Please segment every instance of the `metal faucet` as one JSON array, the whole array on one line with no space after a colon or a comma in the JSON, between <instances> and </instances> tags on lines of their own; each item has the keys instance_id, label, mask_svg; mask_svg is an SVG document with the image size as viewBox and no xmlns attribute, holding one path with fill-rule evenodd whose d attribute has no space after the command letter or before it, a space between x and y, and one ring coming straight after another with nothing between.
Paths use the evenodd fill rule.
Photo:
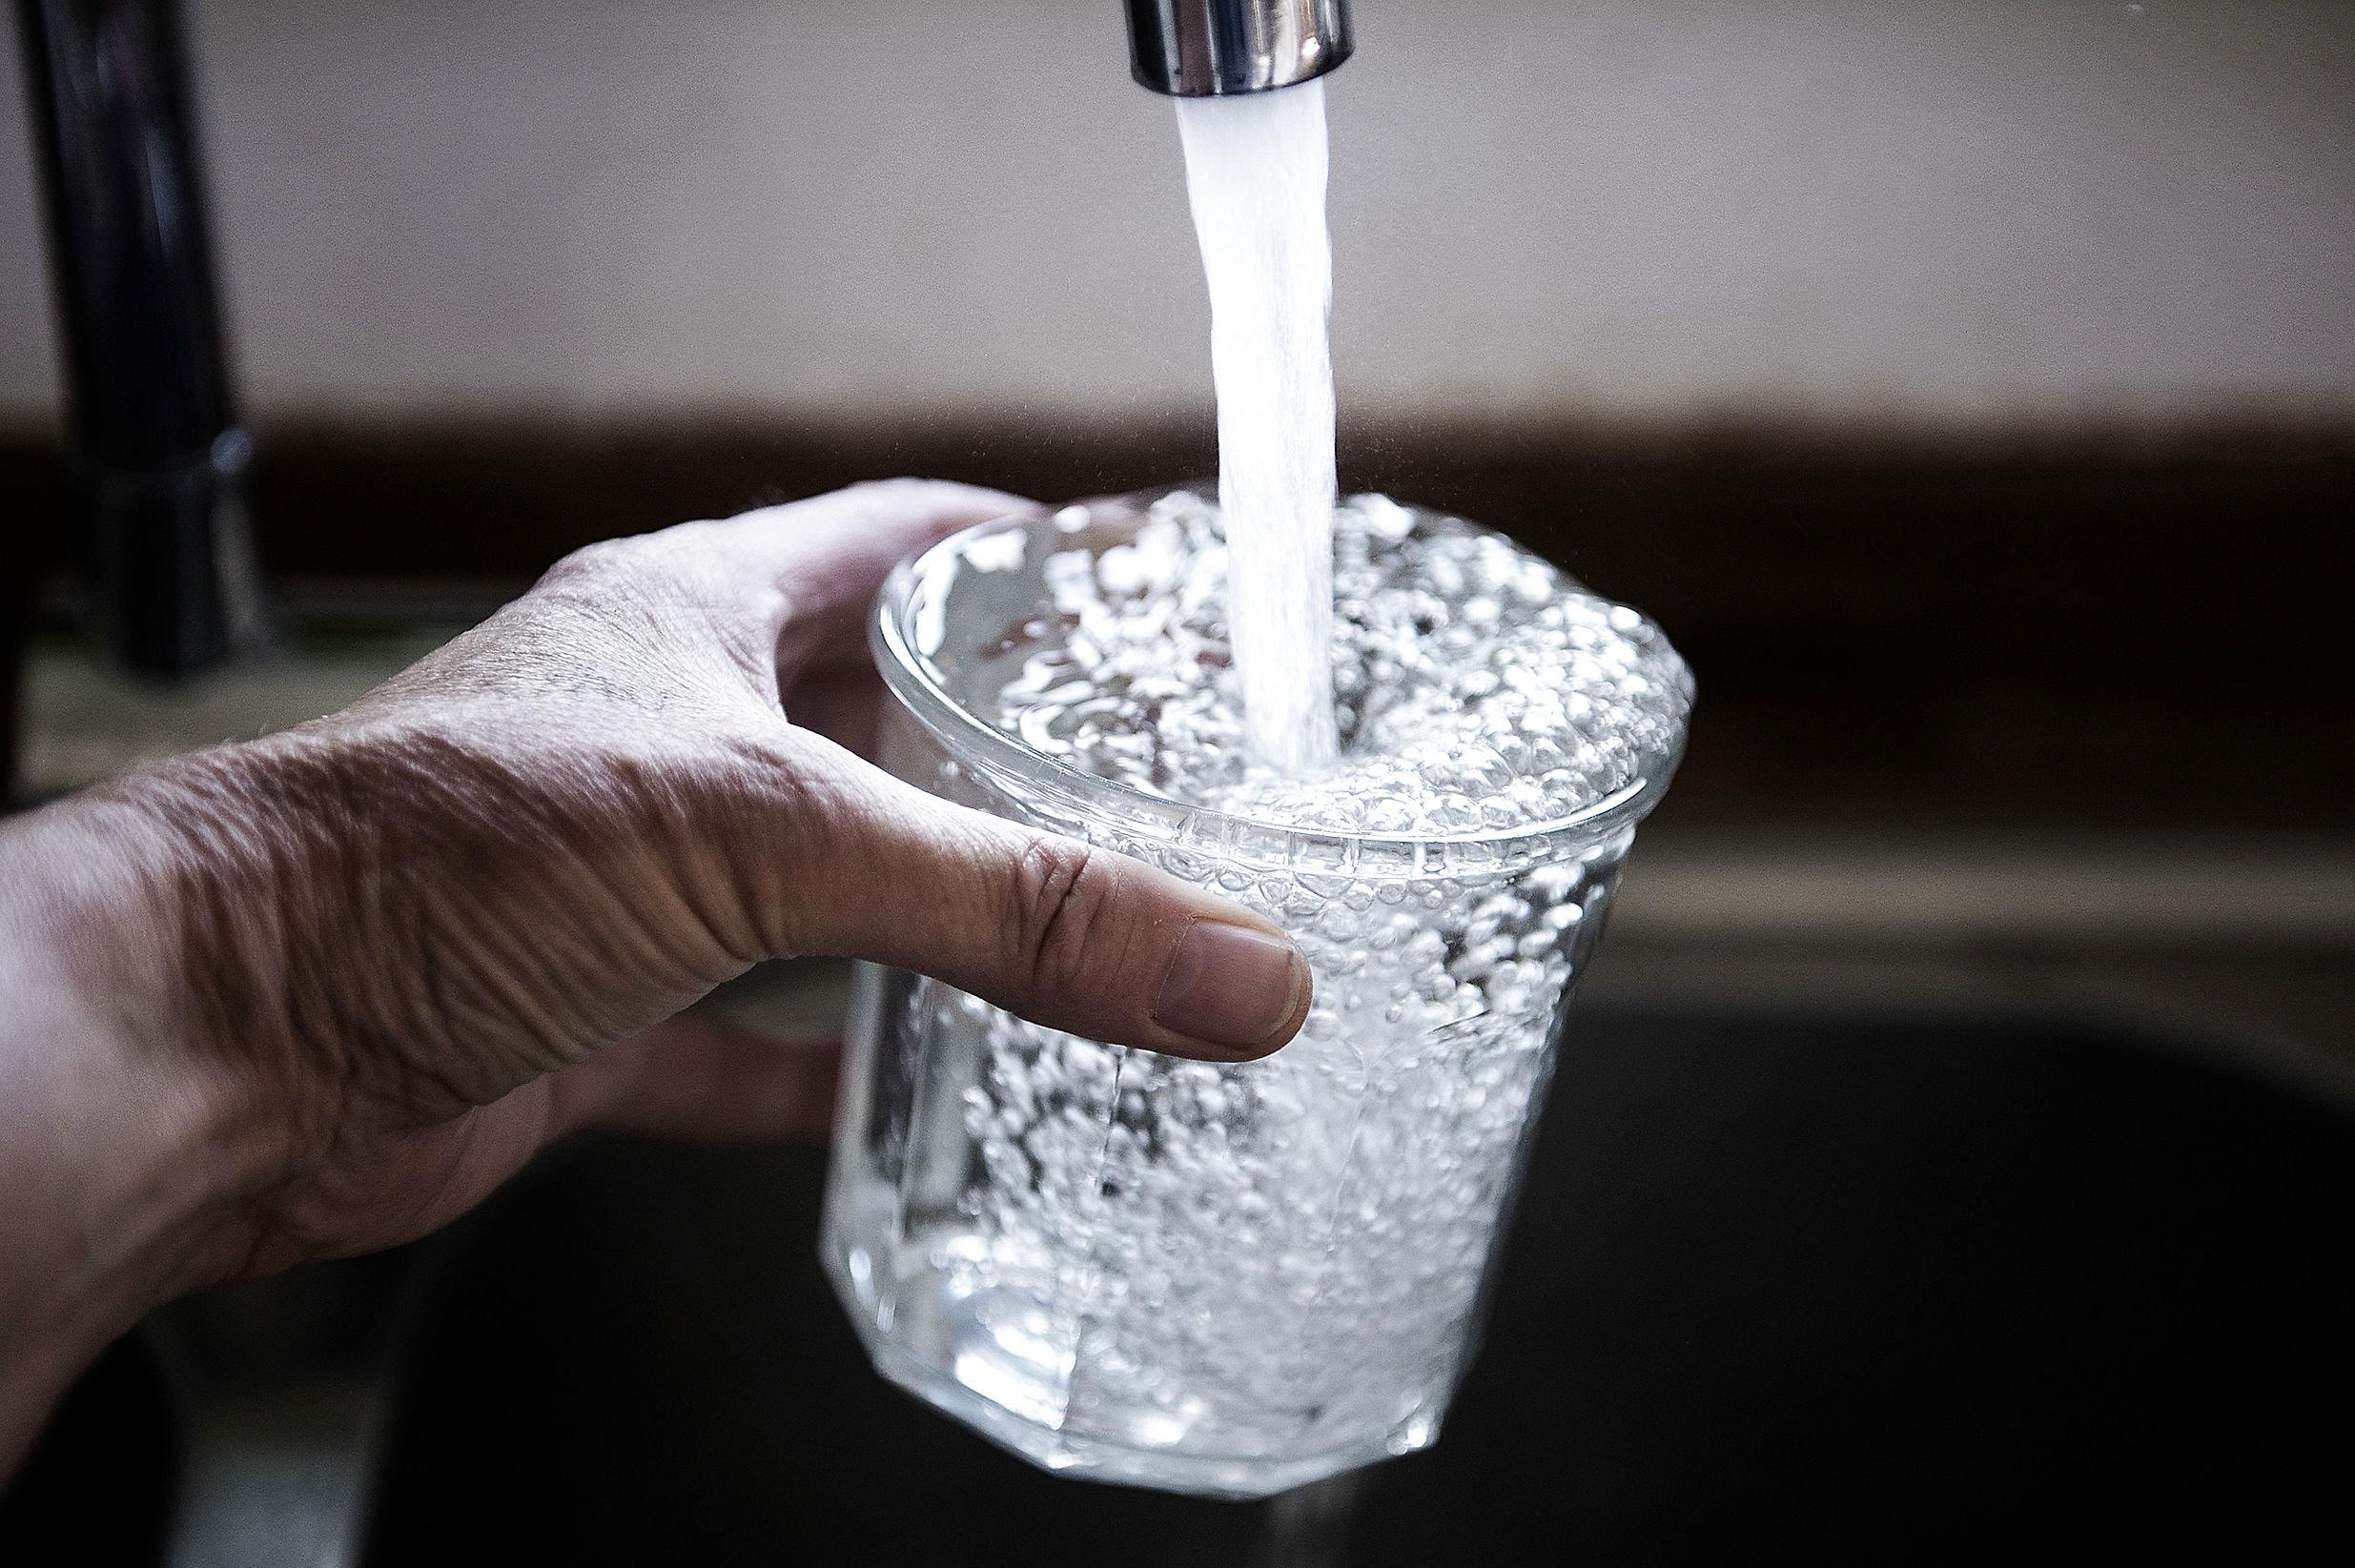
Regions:
<instances>
[{"instance_id":1,"label":"metal faucet","mask_svg":"<svg viewBox=\"0 0 2355 1568\"><path fill-rule=\"evenodd\" d=\"M1135 80L1153 91L1173 96L1210 96L1270 91L1295 85L1332 71L1352 53L1353 40L1348 0L1126 0Z\"/></svg>"},{"instance_id":2,"label":"metal faucet","mask_svg":"<svg viewBox=\"0 0 2355 1568\"><path fill-rule=\"evenodd\" d=\"M174 0L18 0L24 52L41 163L66 367L75 476L86 508L94 618L120 662L150 674L174 675L199 670L258 637L263 608L239 489L251 446L233 407Z\"/></svg>"}]
</instances>

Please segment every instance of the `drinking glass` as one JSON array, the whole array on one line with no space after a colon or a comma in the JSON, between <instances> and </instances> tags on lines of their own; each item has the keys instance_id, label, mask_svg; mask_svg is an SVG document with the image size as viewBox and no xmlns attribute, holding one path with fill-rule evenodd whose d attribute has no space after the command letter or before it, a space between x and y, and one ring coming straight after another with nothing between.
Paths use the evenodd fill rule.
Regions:
<instances>
[{"instance_id":1,"label":"drinking glass","mask_svg":"<svg viewBox=\"0 0 2355 1568\"><path fill-rule=\"evenodd\" d=\"M1653 735L1623 787L1567 818L1506 831L1414 836L1317 832L1201 808L1079 770L1029 746L984 717L1053 609L1045 577L1129 543L1155 499L1148 494L968 529L899 567L879 596L870 640L890 691L879 743L885 767L934 794L1137 858L1251 906L1298 938L1313 969L1317 1001L1300 1037L1269 1059L1228 1066L1178 1060L1041 1028L929 977L868 965L858 974L822 1246L825 1266L879 1370L895 1382L1019 1455L1056 1471L1184 1493L1259 1497L1430 1444L1475 1347L1502 1231L1547 1083L1566 1004L1595 947L1636 825L1666 789L1683 743L1683 707Z\"/></svg>"}]
</instances>

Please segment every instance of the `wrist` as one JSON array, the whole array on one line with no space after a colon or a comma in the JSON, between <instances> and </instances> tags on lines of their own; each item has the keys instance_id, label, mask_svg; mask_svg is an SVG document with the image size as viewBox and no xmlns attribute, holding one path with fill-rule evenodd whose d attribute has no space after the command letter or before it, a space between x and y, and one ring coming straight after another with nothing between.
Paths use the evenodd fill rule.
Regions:
<instances>
[{"instance_id":1,"label":"wrist","mask_svg":"<svg viewBox=\"0 0 2355 1568\"><path fill-rule=\"evenodd\" d=\"M241 1221L277 1157L256 1100L194 1046L168 974L182 917L165 906L154 871L179 850L134 800L100 798L72 801L0 826L0 1475L43 1411L96 1353L159 1303L234 1273L241 1264Z\"/></svg>"}]
</instances>

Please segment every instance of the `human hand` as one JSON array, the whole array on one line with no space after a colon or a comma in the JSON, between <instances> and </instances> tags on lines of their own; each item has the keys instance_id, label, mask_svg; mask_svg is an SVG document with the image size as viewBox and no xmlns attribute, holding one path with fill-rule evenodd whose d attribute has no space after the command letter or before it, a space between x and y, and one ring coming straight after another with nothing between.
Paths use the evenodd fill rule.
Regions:
<instances>
[{"instance_id":1,"label":"human hand","mask_svg":"<svg viewBox=\"0 0 2355 1568\"><path fill-rule=\"evenodd\" d=\"M387 1246L430 1231L473 1205L554 1137L589 1124L752 1135L816 1129L831 1104L830 1053L760 1039L678 1010L761 958L855 955L922 970L1057 1028L1178 1054L1231 1062L1276 1049L1305 1018L1310 980L1296 948L1261 917L1133 861L953 806L892 780L839 743L870 730L876 692L864 627L874 590L894 560L950 530L1026 504L962 486L899 481L588 548L557 566L528 595L346 710L282 735L183 757L33 815L0 835L0 953L14 951L45 1048L0 1038L0 1071L29 1086L0 1116L0 1158L22 1163L73 1127L50 1179L100 1151L115 1173L72 1199L80 1304L45 1305L103 1338L159 1298L194 1285ZM0 1277L0 1345L11 1297Z\"/></svg>"}]
</instances>

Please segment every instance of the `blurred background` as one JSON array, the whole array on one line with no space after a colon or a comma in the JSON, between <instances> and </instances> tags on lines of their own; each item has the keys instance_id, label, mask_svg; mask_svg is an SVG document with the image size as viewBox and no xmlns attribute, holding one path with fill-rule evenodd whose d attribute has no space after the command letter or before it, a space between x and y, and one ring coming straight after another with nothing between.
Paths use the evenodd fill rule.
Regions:
<instances>
[{"instance_id":1,"label":"blurred background","mask_svg":"<svg viewBox=\"0 0 2355 1568\"><path fill-rule=\"evenodd\" d=\"M1501 525L1669 628L1702 684L1686 769L1650 826L1576 1023L1488 1360L1440 1450L1285 1520L1346 1514L1349 1561L1432 1561L1464 1539L1410 1521L1480 1517L1496 1562L1785 1546L1984 1550L2033 1537L2311 1525L2344 1446L2302 1435L2346 1392L2343 1196L2355 1196L2355 10L2332 3L1358 0L1359 54L1329 85L1342 481ZM231 379L255 440L244 499L277 632L268 652L159 684L101 653L91 524L67 455L64 373L23 57L0 60L0 594L10 605L0 748L28 804L159 753L272 728L331 708L498 603L575 544L894 472L930 472L1061 499L1213 471L1206 307L1170 110L1131 84L1110 0L189 2L183 28ZM205 1422L203 1334L127 1347L0 1517L31 1539L92 1475L148 1476L154 1505L113 1510L126 1561L242 1530L378 1496L371 1561L447 1549L466 1509L485 1554L553 1540L583 1562L686 1540L706 1559L869 1546L977 1561L1060 1561L1045 1511L1118 1561L1297 1560L1251 1517L1037 1481L890 1396L859 1366L807 1258L816 1167L802 1156L593 1150L476 1227L537 1239L402 1292L380 1338L229 1380L326 1400L315 1452L277 1416ZM869 1467L817 1463L778 1431L845 1419L887 1454L923 1453L942 1512L911 1516ZM824 1021L839 974L771 972L720 1006ZM522 1452L539 1507L484 1485L469 1460ZM610 1470L545 1458L553 1434L594 1432ZM302 1504L296 1453L347 1492Z\"/></svg>"}]
</instances>

